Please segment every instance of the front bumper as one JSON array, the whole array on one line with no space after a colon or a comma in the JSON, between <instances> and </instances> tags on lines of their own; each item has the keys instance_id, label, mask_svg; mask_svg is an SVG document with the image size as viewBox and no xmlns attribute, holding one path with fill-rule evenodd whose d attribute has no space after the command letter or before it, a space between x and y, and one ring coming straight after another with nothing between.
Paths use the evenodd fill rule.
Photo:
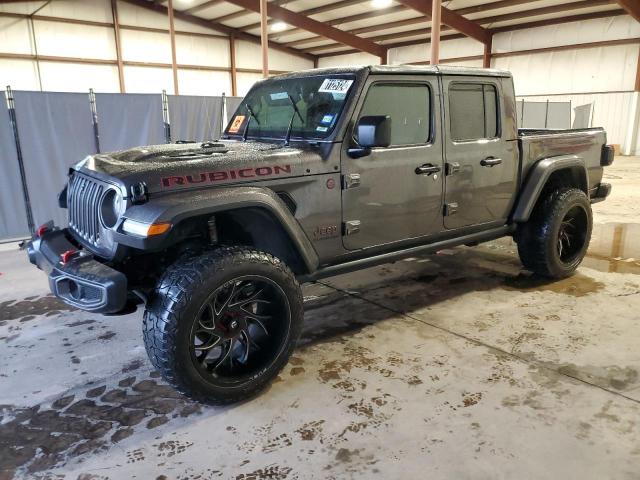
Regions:
<instances>
[{"instance_id":1,"label":"front bumper","mask_svg":"<svg viewBox=\"0 0 640 480\"><path fill-rule=\"evenodd\" d=\"M33 238L26 246L30 262L48 274L50 287L53 294L69 305L87 311L98 313L115 313L122 310L125 306L127 298L127 280L125 275L99 262L88 252L81 250L64 264L61 260L61 254L77 247L69 241L67 229L55 229L47 231L38 238Z\"/></svg>"}]
</instances>

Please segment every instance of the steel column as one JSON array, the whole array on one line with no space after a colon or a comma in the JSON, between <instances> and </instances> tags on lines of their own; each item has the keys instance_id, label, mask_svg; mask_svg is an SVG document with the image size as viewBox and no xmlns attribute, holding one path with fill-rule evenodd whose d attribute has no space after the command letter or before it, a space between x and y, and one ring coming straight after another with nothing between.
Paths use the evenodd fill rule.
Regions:
<instances>
[{"instance_id":1,"label":"steel column","mask_svg":"<svg viewBox=\"0 0 640 480\"><path fill-rule=\"evenodd\" d=\"M115 44L116 56L118 70L120 93L125 93L124 75L121 48L120 29L117 2L119 0L111 0L112 16L113 23Z\"/></svg>"},{"instance_id":2,"label":"steel column","mask_svg":"<svg viewBox=\"0 0 640 480\"><path fill-rule=\"evenodd\" d=\"M168 8L169 25L171 46L172 62L172 66L174 87L174 91L175 95L179 95L178 78L177 66L176 53L175 30L174 23L174 19L173 0L168 0Z\"/></svg>"},{"instance_id":3,"label":"steel column","mask_svg":"<svg viewBox=\"0 0 640 480\"><path fill-rule=\"evenodd\" d=\"M431 48L431 53L430 64L435 65L439 63L440 40L441 18L441 0L433 0L432 5L432 11L431 20L432 24L431 29L431 40L430 44Z\"/></svg>"},{"instance_id":4,"label":"steel column","mask_svg":"<svg viewBox=\"0 0 640 480\"><path fill-rule=\"evenodd\" d=\"M268 59L268 33L267 10L267 0L260 0L261 30L261 37L262 59L262 69L263 77L266 78L269 76Z\"/></svg>"}]
</instances>

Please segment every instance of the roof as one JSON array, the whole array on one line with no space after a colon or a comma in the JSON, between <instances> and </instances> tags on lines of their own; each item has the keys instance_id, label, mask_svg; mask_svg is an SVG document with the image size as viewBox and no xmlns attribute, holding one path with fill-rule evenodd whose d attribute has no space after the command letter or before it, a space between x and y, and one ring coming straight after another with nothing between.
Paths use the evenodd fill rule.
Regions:
<instances>
[{"instance_id":1,"label":"roof","mask_svg":"<svg viewBox=\"0 0 640 480\"><path fill-rule=\"evenodd\" d=\"M426 74L487 76L498 77L512 77L511 72L504 70L472 67L450 66L441 65L435 66L405 65L379 65L359 66L355 65L348 67L335 67L306 70L278 75L270 78L282 79L292 77L333 75L346 74L361 74L367 71L372 74L396 74L413 75Z\"/></svg>"}]
</instances>

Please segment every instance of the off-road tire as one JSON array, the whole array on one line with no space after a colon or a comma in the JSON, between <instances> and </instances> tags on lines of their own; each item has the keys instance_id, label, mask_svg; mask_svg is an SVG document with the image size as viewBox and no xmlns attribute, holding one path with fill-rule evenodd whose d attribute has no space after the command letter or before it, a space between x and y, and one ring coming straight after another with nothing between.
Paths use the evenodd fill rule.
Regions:
<instances>
[{"instance_id":1,"label":"off-road tire","mask_svg":"<svg viewBox=\"0 0 640 480\"><path fill-rule=\"evenodd\" d=\"M576 188L565 188L548 191L535 207L529 220L519 227L516 236L518 251L522 264L529 270L542 276L558 279L567 277L573 274L582 261L587 251L592 230L592 212L589 200L584 192ZM563 221L570 211L575 212L584 211L584 227L580 229L580 236L582 241L579 248L576 243L576 252L563 261L558 250L558 239Z\"/></svg>"},{"instance_id":2,"label":"off-road tire","mask_svg":"<svg viewBox=\"0 0 640 480\"><path fill-rule=\"evenodd\" d=\"M252 397L268 385L284 367L293 351L301 331L303 318L303 303L301 289L292 272L282 261L272 255L245 247L224 247L190 258L183 258L168 268L159 281L147 304L144 315L143 332L145 347L151 362L165 380L177 390L188 397L200 402L217 405L233 403ZM288 332L281 349L273 361L243 383L231 387L217 385L199 372L191 357L190 346L193 325L202 306L218 287L244 275L257 275L268 278L279 287L286 297L290 314Z\"/></svg>"}]
</instances>

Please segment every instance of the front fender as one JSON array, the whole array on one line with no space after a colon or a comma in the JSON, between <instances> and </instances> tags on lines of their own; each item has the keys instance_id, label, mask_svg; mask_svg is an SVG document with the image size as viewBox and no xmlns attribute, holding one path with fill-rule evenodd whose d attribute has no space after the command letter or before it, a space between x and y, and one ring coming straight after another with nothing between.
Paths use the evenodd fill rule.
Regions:
<instances>
[{"instance_id":1,"label":"front fender","mask_svg":"<svg viewBox=\"0 0 640 480\"><path fill-rule=\"evenodd\" d=\"M186 219L202 215L250 207L262 208L271 213L284 229L303 260L309 272L315 271L319 263L317 253L297 221L283 202L272 190L265 188L242 186L176 193L153 197L146 203L130 207L123 217L148 224L157 223L170 223L174 226ZM119 229L115 241L136 248L157 250L161 248L171 232L145 239L122 233Z\"/></svg>"},{"instance_id":2,"label":"front fender","mask_svg":"<svg viewBox=\"0 0 640 480\"><path fill-rule=\"evenodd\" d=\"M514 222L527 222L536 204L543 189L554 172L567 169L578 169L583 186L588 193L588 177L585 162L583 158L575 155L563 155L543 159L537 162L531 169L521 189L512 217Z\"/></svg>"}]
</instances>

